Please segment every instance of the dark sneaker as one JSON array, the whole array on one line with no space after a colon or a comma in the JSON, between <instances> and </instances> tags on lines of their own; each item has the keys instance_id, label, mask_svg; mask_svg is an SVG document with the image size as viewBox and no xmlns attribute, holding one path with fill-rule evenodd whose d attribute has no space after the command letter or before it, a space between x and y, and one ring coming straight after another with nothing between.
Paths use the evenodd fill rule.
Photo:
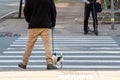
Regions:
<instances>
[{"instance_id":1,"label":"dark sneaker","mask_svg":"<svg viewBox=\"0 0 120 80\"><path fill-rule=\"evenodd\" d=\"M26 69L26 65L24 65L21 63L17 65L19 66L17 67L23 68L21 69Z\"/></svg>"},{"instance_id":2,"label":"dark sneaker","mask_svg":"<svg viewBox=\"0 0 120 80\"><path fill-rule=\"evenodd\" d=\"M53 66L53 64L47 64L47 68L48 70L59 69L57 67Z\"/></svg>"},{"instance_id":3,"label":"dark sneaker","mask_svg":"<svg viewBox=\"0 0 120 80\"><path fill-rule=\"evenodd\" d=\"M97 37L98 35L98 29L97 29L95 31L94 29L94 33L96 34Z\"/></svg>"}]
</instances>

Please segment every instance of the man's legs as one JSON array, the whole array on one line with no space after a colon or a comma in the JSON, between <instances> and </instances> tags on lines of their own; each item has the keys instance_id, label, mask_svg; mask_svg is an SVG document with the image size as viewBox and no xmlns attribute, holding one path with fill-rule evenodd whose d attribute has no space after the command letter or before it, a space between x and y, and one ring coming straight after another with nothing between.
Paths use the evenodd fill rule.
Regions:
<instances>
[{"instance_id":1,"label":"man's legs","mask_svg":"<svg viewBox=\"0 0 120 80\"><path fill-rule=\"evenodd\" d=\"M28 29L28 39L25 50L22 63L19 63L18 66L23 69L26 69L26 66L28 62L29 58L31 54L31 52L35 42L36 42L37 38L39 34L36 29Z\"/></svg>"},{"instance_id":2,"label":"man's legs","mask_svg":"<svg viewBox=\"0 0 120 80\"><path fill-rule=\"evenodd\" d=\"M50 29L42 28L41 29L37 29L29 30L29 36L27 44L25 51L25 53L23 59L23 64L27 64L29 56L30 56L31 52L35 42L36 42L38 36L41 35L44 45L45 49L45 52L47 64L52 64L52 56L51 43L51 30Z\"/></svg>"},{"instance_id":3,"label":"man's legs","mask_svg":"<svg viewBox=\"0 0 120 80\"><path fill-rule=\"evenodd\" d=\"M50 33L51 35L51 30L50 29L42 28L40 29L30 29L28 33L29 35L28 36L28 40L27 44L23 58L23 62L20 64L18 66L24 69L26 69L26 66L28 62L31 52L35 42L36 42L37 39L39 35L41 35L45 48L45 52L47 65L47 69L57 69L57 67L54 67L52 63L52 57L51 42L51 37Z\"/></svg>"},{"instance_id":4,"label":"man's legs","mask_svg":"<svg viewBox=\"0 0 120 80\"><path fill-rule=\"evenodd\" d=\"M51 29L43 29L42 33L41 34L42 39L44 43L45 51L46 58L47 68L49 70L53 69L57 69L57 67L53 66L52 54L51 43Z\"/></svg>"},{"instance_id":5,"label":"man's legs","mask_svg":"<svg viewBox=\"0 0 120 80\"><path fill-rule=\"evenodd\" d=\"M90 14L90 4L89 7L86 3L85 5L84 16L84 33L88 34L86 33L88 33L88 21Z\"/></svg>"},{"instance_id":6,"label":"man's legs","mask_svg":"<svg viewBox=\"0 0 120 80\"><path fill-rule=\"evenodd\" d=\"M25 50L23 58L23 64L26 65L27 65L29 58L31 54L32 49L38 37L39 33L38 34L37 30L33 29L29 29L28 32L28 39Z\"/></svg>"},{"instance_id":7,"label":"man's legs","mask_svg":"<svg viewBox=\"0 0 120 80\"><path fill-rule=\"evenodd\" d=\"M45 49L46 60L47 64L52 64L52 55L51 42L51 30L49 29L43 29L41 35L44 45Z\"/></svg>"},{"instance_id":8,"label":"man's legs","mask_svg":"<svg viewBox=\"0 0 120 80\"><path fill-rule=\"evenodd\" d=\"M97 16L97 12L95 8L95 4L94 3L94 8L92 8L92 12L93 24L94 32L96 27L97 29L98 27L98 21ZM93 7L93 6L92 5L92 7Z\"/></svg>"}]
</instances>

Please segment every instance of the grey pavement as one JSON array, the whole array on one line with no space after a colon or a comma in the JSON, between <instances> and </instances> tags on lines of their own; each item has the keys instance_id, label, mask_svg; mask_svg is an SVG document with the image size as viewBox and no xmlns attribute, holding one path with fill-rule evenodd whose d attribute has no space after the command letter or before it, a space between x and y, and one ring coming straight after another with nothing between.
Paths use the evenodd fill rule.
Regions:
<instances>
[{"instance_id":1,"label":"grey pavement","mask_svg":"<svg viewBox=\"0 0 120 80\"><path fill-rule=\"evenodd\" d=\"M50 71L44 70L38 71L20 70L22 71L7 70L5 71L1 69L0 75L0 79L3 80L38 80L42 79L40 80L120 80L120 71L100 71L96 70L90 71L78 70L80 71L68 70L54 70ZM84 13L83 15L84 8L84 4L79 0L60 0L60 2L56 3L58 15L57 18L57 24L54 33L56 35L73 35L88 36L94 36L96 35L91 32L87 35L84 35L83 28L83 24L76 22L77 17L78 18L82 20L83 20ZM25 22L23 14L21 19L16 18L18 17L18 15L17 13L13 15L5 18L5 19L0 21L0 32L8 32L14 34L23 35L27 35L27 23ZM111 30L111 24L99 24L99 36L118 36L119 38L120 32L120 24L115 24L115 26L116 30ZM89 27L92 29L92 25L90 23Z\"/></svg>"}]
</instances>

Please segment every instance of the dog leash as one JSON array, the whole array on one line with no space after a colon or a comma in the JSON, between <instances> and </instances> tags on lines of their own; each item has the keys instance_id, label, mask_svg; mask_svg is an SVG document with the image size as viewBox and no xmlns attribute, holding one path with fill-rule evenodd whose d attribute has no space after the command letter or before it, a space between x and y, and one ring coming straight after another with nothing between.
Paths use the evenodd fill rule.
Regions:
<instances>
[{"instance_id":1,"label":"dog leash","mask_svg":"<svg viewBox=\"0 0 120 80\"><path fill-rule=\"evenodd\" d=\"M55 55L56 57L57 53L56 54L55 50L54 46L55 48L54 43L54 29L51 29L51 34L52 38L51 36L52 40L51 38L52 42L51 40L52 44L52 55ZM62 61L60 65L61 65L60 69L62 69L63 65L63 61L62 52L60 57L58 57L58 61L59 61L61 56L62 60Z\"/></svg>"},{"instance_id":2,"label":"dog leash","mask_svg":"<svg viewBox=\"0 0 120 80\"><path fill-rule=\"evenodd\" d=\"M51 33L52 39L52 51L53 53L51 54L56 55L56 53L54 47L54 29L51 29Z\"/></svg>"}]
</instances>

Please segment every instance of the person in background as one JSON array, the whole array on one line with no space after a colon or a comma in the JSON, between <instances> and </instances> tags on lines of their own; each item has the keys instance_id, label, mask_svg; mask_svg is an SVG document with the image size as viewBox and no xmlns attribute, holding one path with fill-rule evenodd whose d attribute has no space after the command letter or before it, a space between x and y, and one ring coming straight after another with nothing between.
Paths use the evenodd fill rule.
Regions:
<instances>
[{"instance_id":1,"label":"person in background","mask_svg":"<svg viewBox=\"0 0 120 80\"><path fill-rule=\"evenodd\" d=\"M93 28L95 33L97 34L98 33L97 28L98 30L98 25L97 12L95 7L93 10L93 5L96 5L94 4L101 1L99 0L83 0L85 3L84 16L84 34L88 34L89 30L88 24L88 20L90 16L90 12L92 12L93 24ZM95 28L96 25L96 30ZM95 12L94 10L95 8Z\"/></svg>"},{"instance_id":2,"label":"person in background","mask_svg":"<svg viewBox=\"0 0 120 80\"><path fill-rule=\"evenodd\" d=\"M26 0L25 6L24 9L24 13L25 19L28 23L28 39L24 53L23 59L21 63L18 64L18 68L19 67L23 69L26 69L30 55L31 55L32 49L33 48L36 41L39 36L41 36L42 39L44 44L45 50L46 61L47 65L47 69L49 70L53 69L57 69L57 67L53 66L52 54L51 45L51 29L53 29L55 27L56 23L56 16L57 14L55 5L53 0Z\"/></svg>"}]
</instances>

